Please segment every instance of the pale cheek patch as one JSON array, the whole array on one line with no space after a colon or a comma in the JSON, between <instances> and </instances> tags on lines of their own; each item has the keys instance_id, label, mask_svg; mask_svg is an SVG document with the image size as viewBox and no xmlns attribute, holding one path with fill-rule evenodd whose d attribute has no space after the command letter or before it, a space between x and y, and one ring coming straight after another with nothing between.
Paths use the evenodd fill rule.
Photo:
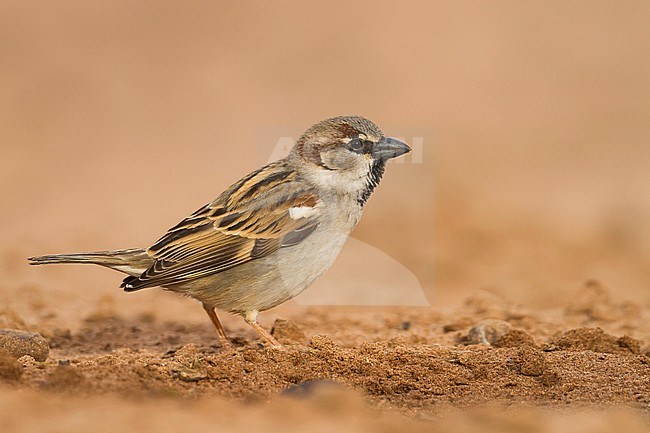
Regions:
<instances>
[{"instance_id":1,"label":"pale cheek patch","mask_svg":"<svg viewBox=\"0 0 650 433\"><path fill-rule=\"evenodd\" d=\"M304 207L291 207L289 210L289 217L295 220L303 218L307 218L314 214L315 210L313 207L308 207L302 206Z\"/></svg>"},{"instance_id":2,"label":"pale cheek patch","mask_svg":"<svg viewBox=\"0 0 650 433\"><path fill-rule=\"evenodd\" d=\"M359 162L364 160L364 156L353 154L346 149L338 148L336 149L321 153L321 159L325 167L331 170L349 170L354 169Z\"/></svg>"}]
</instances>

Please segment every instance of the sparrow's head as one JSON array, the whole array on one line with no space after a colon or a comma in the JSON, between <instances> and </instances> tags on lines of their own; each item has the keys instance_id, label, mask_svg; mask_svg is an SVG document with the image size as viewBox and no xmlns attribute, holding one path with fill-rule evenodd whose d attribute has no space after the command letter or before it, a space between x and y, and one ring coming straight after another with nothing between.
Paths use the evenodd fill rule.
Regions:
<instances>
[{"instance_id":1,"label":"sparrow's head","mask_svg":"<svg viewBox=\"0 0 650 433\"><path fill-rule=\"evenodd\" d=\"M358 116L341 116L322 121L309 128L298 140L292 152L299 155L305 160L330 170L353 170L357 167L364 166L379 161L384 162L392 158L405 154L411 150L406 144L394 139L385 136L377 126L368 119Z\"/></svg>"},{"instance_id":2,"label":"sparrow's head","mask_svg":"<svg viewBox=\"0 0 650 433\"><path fill-rule=\"evenodd\" d=\"M377 126L369 120L358 116L341 116L322 121L312 126L300 137L292 151L290 156L306 163L307 169L322 183L334 188L348 192L360 191L364 203L382 176L386 161L407 153L411 150L405 143L385 136Z\"/></svg>"}]
</instances>

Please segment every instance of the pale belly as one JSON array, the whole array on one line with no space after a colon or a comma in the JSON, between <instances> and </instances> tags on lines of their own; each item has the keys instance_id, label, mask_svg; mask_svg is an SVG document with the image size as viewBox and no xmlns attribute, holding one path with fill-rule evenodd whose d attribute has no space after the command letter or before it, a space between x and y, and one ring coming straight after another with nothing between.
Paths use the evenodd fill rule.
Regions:
<instances>
[{"instance_id":1,"label":"pale belly","mask_svg":"<svg viewBox=\"0 0 650 433\"><path fill-rule=\"evenodd\" d=\"M339 230L331 230L328 226L335 223L331 221L323 221L309 237L297 245L280 249L270 255L201 279L192 281L169 289L195 298L204 303L226 311L242 314L253 310L264 311L280 304L294 297L307 288L331 267L360 216L360 214L349 217L349 230L344 230L344 234L335 235L331 233L340 232L340 220L338 224Z\"/></svg>"}]
</instances>

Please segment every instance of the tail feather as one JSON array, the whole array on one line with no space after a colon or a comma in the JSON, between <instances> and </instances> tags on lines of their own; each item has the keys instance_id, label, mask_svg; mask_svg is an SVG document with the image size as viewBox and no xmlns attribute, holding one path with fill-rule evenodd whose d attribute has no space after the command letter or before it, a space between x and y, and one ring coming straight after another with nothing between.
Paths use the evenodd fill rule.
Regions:
<instances>
[{"instance_id":1,"label":"tail feather","mask_svg":"<svg viewBox=\"0 0 650 433\"><path fill-rule=\"evenodd\" d=\"M153 262L152 258L142 249L129 249L127 250L120 250L70 254L63 254L47 255L28 258L30 265L54 264L67 263L86 263L99 265L125 273L132 276L140 276Z\"/></svg>"}]
</instances>

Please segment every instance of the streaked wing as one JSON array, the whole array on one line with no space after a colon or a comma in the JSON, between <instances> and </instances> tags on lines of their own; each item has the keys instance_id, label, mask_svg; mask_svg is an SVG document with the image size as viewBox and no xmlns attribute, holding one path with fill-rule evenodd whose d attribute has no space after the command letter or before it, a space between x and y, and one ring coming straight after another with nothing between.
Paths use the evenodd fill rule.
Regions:
<instances>
[{"instance_id":1,"label":"streaked wing","mask_svg":"<svg viewBox=\"0 0 650 433\"><path fill-rule=\"evenodd\" d=\"M225 191L218 199L198 210L169 231L146 252L155 260L154 264L140 276L126 278L122 285L128 292L147 287L170 285L220 272L254 259L265 256L281 248L295 245L309 236L318 225L318 195L309 185L299 179L296 173L277 161L249 175Z\"/></svg>"}]
</instances>

